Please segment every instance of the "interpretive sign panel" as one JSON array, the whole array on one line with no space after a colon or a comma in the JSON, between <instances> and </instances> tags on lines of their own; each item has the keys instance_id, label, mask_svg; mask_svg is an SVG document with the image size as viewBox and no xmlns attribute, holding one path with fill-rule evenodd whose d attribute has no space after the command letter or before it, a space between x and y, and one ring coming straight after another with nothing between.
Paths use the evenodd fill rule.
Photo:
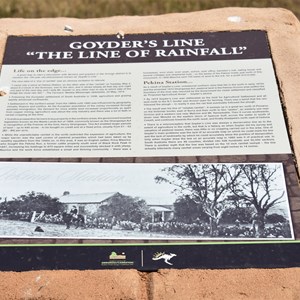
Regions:
<instances>
[{"instance_id":1,"label":"interpretive sign panel","mask_svg":"<svg viewBox=\"0 0 300 300\"><path fill-rule=\"evenodd\" d=\"M1 75L0 132L0 157L106 157L165 156L268 154L290 153L290 149L265 32L259 31L240 32L155 34L127 35L122 39L115 36L86 36L8 37Z\"/></svg>"},{"instance_id":2,"label":"interpretive sign panel","mask_svg":"<svg viewBox=\"0 0 300 300\"><path fill-rule=\"evenodd\" d=\"M50 268L135 268L147 270L173 266L177 268L265 266L286 266L289 259L300 266L300 260L290 250L300 245L299 184L284 119L266 34L263 30L241 32L140 34L93 36L72 36L8 37L1 73L0 88L0 157L5 159L14 158L88 158L102 163L66 163L0 162L0 227L1 257L7 257L0 265L1 269L10 269L17 259L21 270L45 267L44 263ZM125 157L130 163L123 163Z\"/></svg>"}]
</instances>

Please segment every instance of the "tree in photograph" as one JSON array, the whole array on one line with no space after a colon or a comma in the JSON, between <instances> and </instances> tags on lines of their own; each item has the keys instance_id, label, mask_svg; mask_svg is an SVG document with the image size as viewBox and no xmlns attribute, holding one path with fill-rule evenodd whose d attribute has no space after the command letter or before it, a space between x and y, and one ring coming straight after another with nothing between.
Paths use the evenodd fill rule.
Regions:
<instances>
[{"instance_id":1,"label":"tree in photograph","mask_svg":"<svg viewBox=\"0 0 300 300\"><path fill-rule=\"evenodd\" d=\"M286 223L287 221L287 219L282 215L275 213L270 214L266 215L266 221L269 223L274 223L272 224L279 223Z\"/></svg>"},{"instance_id":2,"label":"tree in photograph","mask_svg":"<svg viewBox=\"0 0 300 300\"><path fill-rule=\"evenodd\" d=\"M280 165L254 164L247 164L243 165L235 165L235 173L238 169L240 176L234 180L231 180L229 187L232 193L240 199L242 199L247 206L253 205L256 211L256 215L254 218L253 223L256 237L263 237L265 228L265 217L269 210L281 202L285 192L281 189L277 189L277 181L279 174ZM232 169L230 169L228 173L231 179L234 179L232 173Z\"/></svg>"},{"instance_id":3,"label":"tree in photograph","mask_svg":"<svg viewBox=\"0 0 300 300\"><path fill-rule=\"evenodd\" d=\"M140 223L141 219L145 219L150 218L150 211L147 205L146 201L140 198L123 195L119 193L117 193L112 197L104 204L100 208L100 214L105 217L114 219L116 221L129 221L137 223Z\"/></svg>"},{"instance_id":4,"label":"tree in photograph","mask_svg":"<svg viewBox=\"0 0 300 300\"><path fill-rule=\"evenodd\" d=\"M223 215L222 220L223 223L226 224L251 223L252 221L253 215L255 212L255 208L248 203L245 203L244 199L243 199L238 196L234 194L230 193L227 197L227 202L230 204ZM234 164L229 167L227 167L227 172L229 173L229 177L234 173L233 177L237 178L236 179L240 176L241 172L237 167L238 166ZM230 178L229 179L229 186L231 181Z\"/></svg>"},{"instance_id":5,"label":"tree in photograph","mask_svg":"<svg viewBox=\"0 0 300 300\"><path fill-rule=\"evenodd\" d=\"M10 201L5 200L5 201L0 203L0 210L3 211L8 214L14 213L18 213L23 211L22 208L22 201L18 200Z\"/></svg>"},{"instance_id":6,"label":"tree in photograph","mask_svg":"<svg viewBox=\"0 0 300 300\"><path fill-rule=\"evenodd\" d=\"M6 200L0 204L0 210L4 211L6 214L27 213L35 211L38 213L45 212L45 214L58 214L62 208L62 204L58 200L58 198L54 198L49 195L42 193L37 193L32 191L27 193L28 194L21 195L9 201Z\"/></svg>"},{"instance_id":7,"label":"tree in photograph","mask_svg":"<svg viewBox=\"0 0 300 300\"><path fill-rule=\"evenodd\" d=\"M203 210L202 206L198 203L194 199L187 195L182 195L178 197L174 203L174 217L178 222L192 223L196 221L206 222L208 221L208 217L206 213Z\"/></svg>"},{"instance_id":8,"label":"tree in photograph","mask_svg":"<svg viewBox=\"0 0 300 300\"><path fill-rule=\"evenodd\" d=\"M227 208L222 217L222 223L225 224L236 224L240 223L242 224L244 223L248 224L252 222L253 214L255 213L255 209L253 206L239 207L229 206L231 207Z\"/></svg>"},{"instance_id":9,"label":"tree in photograph","mask_svg":"<svg viewBox=\"0 0 300 300\"><path fill-rule=\"evenodd\" d=\"M13 198L13 200L9 201L10 205L15 206L17 206L17 211L28 212L35 211L40 214L43 210L46 214L58 214L62 208L62 204L58 201L59 199L55 197L54 198L44 193L37 192L31 191L33 192L28 192L27 194L18 196L17 198Z\"/></svg>"},{"instance_id":10,"label":"tree in photograph","mask_svg":"<svg viewBox=\"0 0 300 300\"><path fill-rule=\"evenodd\" d=\"M218 225L223 214L228 206L227 198L228 192L228 183L229 179L233 181L239 176L238 172L231 178L229 178L226 165L218 164L206 164L200 165L187 164L183 165L174 165L168 168L162 169L166 176L157 176L155 179L158 184L164 182L175 186L175 192L182 196L188 196L196 203L202 206L204 213L209 217L210 225L210 235L215 237L218 233Z\"/></svg>"}]
</instances>

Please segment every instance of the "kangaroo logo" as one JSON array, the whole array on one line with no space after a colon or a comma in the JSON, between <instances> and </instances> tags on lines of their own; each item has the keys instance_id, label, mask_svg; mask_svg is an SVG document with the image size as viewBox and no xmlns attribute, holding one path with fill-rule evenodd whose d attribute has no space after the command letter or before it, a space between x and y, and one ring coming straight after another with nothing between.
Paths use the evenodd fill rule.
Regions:
<instances>
[{"instance_id":1,"label":"kangaroo logo","mask_svg":"<svg viewBox=\"0 0 300 300\"><path fill-rule=\"evenodd\" d=\"M166 264L173 265L170 261L174 256L178 256L176 254L172 253L167 254L164 252L156 252L153 256L152 260L159 260L163 259Z\"/></svg>"}]
</instances>

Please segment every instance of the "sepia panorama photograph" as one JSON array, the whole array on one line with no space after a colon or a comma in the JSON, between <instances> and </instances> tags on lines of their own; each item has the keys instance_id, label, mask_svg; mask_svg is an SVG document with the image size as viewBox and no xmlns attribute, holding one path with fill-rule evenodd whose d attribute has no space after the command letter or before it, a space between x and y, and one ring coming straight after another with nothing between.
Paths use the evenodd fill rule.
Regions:
<instances>
[{"instance_id":1,"label":"sepia panorama photograph","mask_svg":"<svg viewBox=\"0 0 300 300\"><path fill-rule=\"evenodd\" d=\"M282 163L261 163L241 164L237 163L175 164L98 164L1 162L0 167L0 238L57 238L116 239L205 240L270 240L294 239L290 210Z\"/></svg>"}]
</instances>

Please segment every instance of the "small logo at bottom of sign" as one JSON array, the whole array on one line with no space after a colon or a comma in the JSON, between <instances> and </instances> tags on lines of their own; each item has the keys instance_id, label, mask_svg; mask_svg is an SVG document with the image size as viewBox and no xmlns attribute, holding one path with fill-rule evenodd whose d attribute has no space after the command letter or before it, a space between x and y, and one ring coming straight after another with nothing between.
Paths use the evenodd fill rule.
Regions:
<instances>
[{"instance_id":1,"label":"small logo at bottom of sign","mask_svg":"<svg viewBox=\"0 0 300 300\"><path fill-rule=\"evenodd\" d=\"M152 260L163 260L166 264L170 265L174 265L170 261L172 258L177 256L176 254L172 253L166 254L168 253L162 252L157 252L153 255Z\"/></svg>"},{"instance_id":2,"label":"small logo at bottom of sign","mask_svg":"<svg viewBox=\"0 0 300 300\"><path fill-rule=\"evenodd\" d=\"M118 254L117 252L113 251L109 254L108 259L109 257L109 261L102 261L101 264L103 266L117 266L115 267L122 266L130 266L134 265L134 262L132 261L128 261L126 260L126 256L125 252L120 253Z\"/></svg>"}]
</instances>

